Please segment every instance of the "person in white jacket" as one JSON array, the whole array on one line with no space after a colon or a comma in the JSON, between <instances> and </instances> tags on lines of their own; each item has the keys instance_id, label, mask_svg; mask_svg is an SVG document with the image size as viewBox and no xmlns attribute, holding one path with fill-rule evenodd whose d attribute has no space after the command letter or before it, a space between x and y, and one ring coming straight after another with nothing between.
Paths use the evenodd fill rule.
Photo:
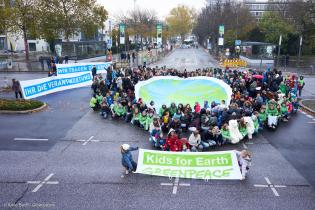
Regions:
<instances>
[{"instance_id":1,"label":"person in white jacket","mask_svg":"<svg viewBox=\"0 0 315 210\"><path fill-rule=\"evenodd\" d=\"M244 180L251 164L252 155L251 154L248 150L244 150L240 151L235 150L235 151L240 169L242 176L241 180Z\"/></svg>"},{"instance_id":2,"label":"person in white jacket","mask_svg":"<svg viewBox=\"0 0 315 210\"><path fill-rule=\"evenodd\" d=\"M188 140L189 143L191 147L191 151L195 152L198 150L196 149L202 150L203 148L203 146L201 144L201 137L198 130L194 130L196 131L193 131Z\"/></svg>"}]
</instances>

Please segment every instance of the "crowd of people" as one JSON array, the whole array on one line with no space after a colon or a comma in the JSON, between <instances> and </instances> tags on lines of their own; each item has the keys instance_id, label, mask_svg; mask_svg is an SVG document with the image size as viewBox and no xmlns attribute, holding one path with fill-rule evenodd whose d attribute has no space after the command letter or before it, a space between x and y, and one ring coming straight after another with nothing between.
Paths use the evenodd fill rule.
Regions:
<instances>
[{"instance_id":1,"label":"crowd of people","mask_svg":"<svg viewBox=\"0 0 315 210\"><path fill-rule=\"evenodd\" d=\"M280 121L287 122L300 106L296 97L301 96L305 83L302 76L290 75L283 76L281 71L270 69L260 73L250 69L246 70L210 68L191 71L178 71L174 69L158 68L140 68L116 70L111 66L105 74L95 74L92 85L93 95L90 101L90 107L95 111L99 111L102 118L120 119L124 121L149 132L149 140L153 147L167 151L206 151L212 148L226 144L235 144L244 139L250 139L261 130L267 127L275 129ZM232 95L229 104L223 100L219 102L205 100L202 105L197 102L193 105L178 103L166 104L161 107L155 107L154 100L147 104L140 98L135 98L134 87L140 81L146 80L155 76L176 76L184 78L199 76L214 77L222 80L232 87Z\"/></svg>"}]
</instances>

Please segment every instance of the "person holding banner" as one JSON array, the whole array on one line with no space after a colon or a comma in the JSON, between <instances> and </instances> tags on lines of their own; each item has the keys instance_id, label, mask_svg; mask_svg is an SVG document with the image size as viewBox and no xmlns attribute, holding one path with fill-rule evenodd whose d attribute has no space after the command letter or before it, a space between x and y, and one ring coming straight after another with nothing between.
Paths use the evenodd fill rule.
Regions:
<instances>
[{"instance_id":1,"label":"person holding banner","mask_svg":"<svg viewBox=\"0 0 315 210\"><path fill-rule=\"evenodd\" d=\"M125 169L125 173L126 175L132 172L136 171L137 165L137 163L133 160L132 156L131 151L134 151L140 149L137 147L132 147L128 144L123 144L120 146L121 156L122 154L122 159L121 161L122 165ZM123 179L123 176L122 177Z\"/></svg>"},{"instance_id":2,"label":"person holding banner","mask_svg":"<svg viewBox=\"0 0 315 210\"><path fill-rule=\"evenodd\" d=\"M249 168L251 165L251 160L252 156L250 152L247 150L244 150L240 151L235 151L240 168L242 176L241 180L243 180L245 179L248 172Z\"/></svg>"},{"instance_id":3,"label":"person holding banner","mask_svg":"<svg viewBox=\"0 0 315 210\"><path fill-rule=\"evenodd\" d=\"M97 69L95 65L94 65L92 69L91 70L93 79L95 77L97 73Z\"/></svg>"}]
</instances>

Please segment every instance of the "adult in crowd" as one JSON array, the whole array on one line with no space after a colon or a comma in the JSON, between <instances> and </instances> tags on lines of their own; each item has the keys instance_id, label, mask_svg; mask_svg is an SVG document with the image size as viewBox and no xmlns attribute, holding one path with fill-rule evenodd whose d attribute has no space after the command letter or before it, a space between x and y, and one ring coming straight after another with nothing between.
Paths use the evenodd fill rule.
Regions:
<instances>
[{"instance_id":1,"label":"adult in crowd","mask_svg":"<svg viewBox=\"0 0 315 210\"><path fill-rule=\"evenodd\" d=\"M275 129L280 121L287 122L299 107L297 100L297 96L302 94L302 90L305 84L303 77L292 75L283 76L281 71L268 69L262 73L252 70L238 71L238 69L221 69L213 68L199 69L190 72L186 71L180 72L175 69L159 68L148 68L140 66L136 68L116 69L112 67L108 68L106 77L102 77L95 72L92 87L94 94L90 101L91 108L96 111L100 111L100 115L105 118L109 116L122 119L126 122L148 131L150 136L149 140L154 148L172 151L207 151L214 147L221 146L225 144L235 144L244 139L250 139L258 132L266 127ZM165 104L157 108L153 100L147 104L140 98L136 99L134 91L137 83L157 76L174 76L185 78L200 76L213 77L222 80L230 86L232 90L231 100L227 103L226 101L210 101L206 99L202 102L184 105L180 103Z\"/></svg>"},{"instance_id":2,"label":"adult in crowd","mask_svg":"<svg viewBox=\"0 0 315 210\"><path fill-rule=\"evenodd\" d=\"M12 79L12 90L14 91L16 99L20 98L19 97L19 95L21 99L23 98L22 95L21 86L19 81L15 79Z\"/></svg>"}]
</instances>

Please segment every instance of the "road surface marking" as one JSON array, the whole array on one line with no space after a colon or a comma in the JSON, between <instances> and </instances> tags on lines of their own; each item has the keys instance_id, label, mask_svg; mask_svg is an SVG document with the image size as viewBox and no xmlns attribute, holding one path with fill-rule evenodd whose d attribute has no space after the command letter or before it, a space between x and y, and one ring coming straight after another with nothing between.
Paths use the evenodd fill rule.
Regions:
<instances>
[{"instance_id":1,"label":"road surface marking","mask_svg":"<svg viewBox=\"0 0 315 210\"><path fill-rule=\"evenodd\" d=\"M84 146L88 144L90 142L101 142L98 140L93 140L94 136L91 136L89 139L85 140L77 140L75 141L82 142L84 143L82 145Z\"/></svg>"},{"instance_id":2,"label":"road surface marking","mask_svg":"<svg viewBox=\"0 0 315 210\"><path fill-rule=\"evenodd\" d=\"M190 183L179 183L179 179L180 178L176 177L174 183L162 183L159 185L164 186L173 186L172 194L177 194L178 187L180 186L184 186L189 187L190 185Z\"/></svg>"},{"instance_id":3,"label":"road surface marking","mask_svg":"<svg viewBox=\"0 0 315 210\"><path fill-rule=\"evenodd\" d=\"M49 181L49 180L54 174L52 173L46 177L43 181L28 181L27 184L38 184L32 191L32 192L36 192L45 184L59 184L59 182L57 181Z\"/></svg>"},{"instance_id":4,"label":"road surface marking","mask_svg":"<svg viewBox=\"0 0 315 210\"><path fill-rule=\"evenodd\" d=\"M315 121L310 121L312 122L308 122L308 124L315 124Z\"/></svg>"},{"instance_id":5,"label":"road surface marking","mask_svg":"<svg viewBox=\"0 0 315 210\"><path fill-rule=\"evenodd\" d=\"M275 185L271 183L268 177L264 177L267 183L267 185L255 184L254 187L260 187L267 188L271 188L272 191L275 196L278 197L280 196L276 189L277 188L284 188L287 186L283 185Z\"/></svg>"},{"instance_id":6,"label":"road surface marking","mask_svg":"<svg viewBox=\"0 0 315 210\"><path fill-rule=\"evenodd\" d=\"M312 116L308 114L306 114L307 117L313 119L313 116Z\"/></svg>"},{"instance_id":7,"label":"road surface marking","mask_svg":"<svg viewBox=\"0 0 315 210\"><path fill-rule=\"evenodd\" d=\"M243 142L243 147L244 149L248 149L247 145L244 143Z\"/></svg>"},{"instance_id":8,"label":"road surface marking","mask_svg":"<svg viewBox=\"0 0 315 210\"><path fill-rule=\"evenodd\" d=\"M48 139L42 139L28 138L14 138L15 141L48 141Z\"/></svg>"}]
</instances>

